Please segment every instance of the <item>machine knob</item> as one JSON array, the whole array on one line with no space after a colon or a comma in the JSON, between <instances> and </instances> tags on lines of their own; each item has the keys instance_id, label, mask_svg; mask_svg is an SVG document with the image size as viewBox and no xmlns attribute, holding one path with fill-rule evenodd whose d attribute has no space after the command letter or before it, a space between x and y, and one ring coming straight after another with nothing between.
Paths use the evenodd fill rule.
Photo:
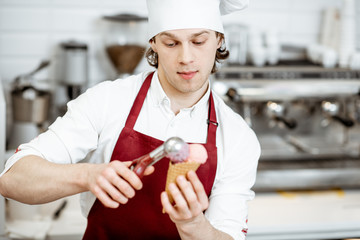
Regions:
<instances>
[{"instance_id":1,"label":"machine knob","mask_svg":"<svg viewBox=\"0 0 360 240\"><path fill-rule=\"evenodd\" d=\"M323 112L329 116L336 121L340 122L342 124L346 127L351 127L354 125L354 121L350 119L339 115L339 111L340 105L338 102L335 102L323 101L321 104Z\"/></svg>"},{"instance_id":2,"label":"machine knob","mask_svg":"<svg viewBox=\"0 0 360 240\"><path fill-rule=\"evenodd\" d=\"M286 110L284 106L282 104L271 101L270 101L268 102L267 103L267 112L268 116L276 121L284 123L284 124L287 128L292 129L296 128L297 124L297 123L294 119L286 118L285 115Z\"/></svg>"}]
</instances>

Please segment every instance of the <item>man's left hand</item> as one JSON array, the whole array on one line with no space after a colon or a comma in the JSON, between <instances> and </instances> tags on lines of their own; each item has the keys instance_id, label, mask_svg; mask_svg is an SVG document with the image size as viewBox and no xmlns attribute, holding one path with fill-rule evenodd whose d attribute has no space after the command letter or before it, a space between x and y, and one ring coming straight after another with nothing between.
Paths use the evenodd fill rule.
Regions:
<instances>
[{"instance_id":1,"label":"man's left hand","mask_svg":"<svg viewBox=\"0 0 360 240\"><path fill-rule=\"evenodd\" d=\"M203 215L203 211L207 209L209 205L209 201L203 185L194 171L189 171L186 178L182 175L177 177L176 182L169 185L169 190L174 200L175 204L176 205L172 205L169 200L167 193L163 192L161 195L161 201L165 212L168 213L172 221L176 224L181 224L192 223L198 216Z\"/></svg>"}]
</instances>

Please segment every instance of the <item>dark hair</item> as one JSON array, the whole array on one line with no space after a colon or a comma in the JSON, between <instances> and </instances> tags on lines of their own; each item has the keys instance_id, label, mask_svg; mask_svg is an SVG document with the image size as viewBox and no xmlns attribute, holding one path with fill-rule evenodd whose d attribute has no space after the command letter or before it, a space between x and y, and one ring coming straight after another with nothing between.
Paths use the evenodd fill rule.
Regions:
<instances>
[{"instance_id":1,"label":"dark hair","mask_svg":"<svg viewBox=\"0 0 360 240\"><path fill-rule=\"evenodd\" d=\"M217 39L219 36L219 41L223 42L222 43L221 47L217 49L214 63L211 73L215 73L217 70L217 68L216 63L220 63L223 60L227 59L229 56L229 52L226 48L225 44L225 39L224 34L217 32L216 31L216 35ZM147 60L150 65L156 68L158 68L158 56L156 52L155 53L151 47L146 51L145 56ZM154 41L155 43L155 36L149 41Z\"/></svg>"}]
</instances>

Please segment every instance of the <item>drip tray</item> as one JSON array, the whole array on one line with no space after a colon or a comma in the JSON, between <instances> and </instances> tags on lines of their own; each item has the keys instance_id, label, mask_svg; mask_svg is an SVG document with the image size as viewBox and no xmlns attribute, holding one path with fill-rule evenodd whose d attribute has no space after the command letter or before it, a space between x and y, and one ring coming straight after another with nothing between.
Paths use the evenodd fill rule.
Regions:
<instances>
[{"instance_id":1,"label":"drip tray","mask_svg":"<svg viewBox=\"0 0 360 240\"><path fill-rule=\"evenodd\" d=\"M360 186L360 160L357 168L330 168L326 169L322 168L315 169L308 169L268 170L259 170L257 174L257 178L253 189L256 191L272 191L295 190L304 190L337 189L358 189Z\"/></svg>"},{"instance_id":2,"label":"drip tray","mask_svg":"<svg viewBox=\"0 0 360 240\"><path fill-rule=\"evenodd\" d=\"M360 145L359 141L350 141L346 144L341 143L318 137L313 137L295 136L287 135L283 137L272 135L260 135L259 139L262 151L261 160L288 160L311 159L357 158L360 158Z\"/></svg>"}]
</instances>

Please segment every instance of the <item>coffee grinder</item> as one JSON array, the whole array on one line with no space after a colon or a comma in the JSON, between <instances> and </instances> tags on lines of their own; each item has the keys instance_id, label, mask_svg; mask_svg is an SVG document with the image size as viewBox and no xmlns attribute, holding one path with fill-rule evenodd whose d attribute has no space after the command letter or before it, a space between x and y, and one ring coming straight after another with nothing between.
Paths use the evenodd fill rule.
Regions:
<instances>
[{"instance_id":1,"label":"coffee grinder","mask_svg":"<svg viewBox=\"0 0 360 240\"><path fill-rule=\"evenodd\" d=\"M119 15L105 16L105 30L104 37L106 52L110 60L117 72L118 77L122 78L134 73L136 68L144 57L147 43L146 34L146 23L147 18L131 14L117 14Z\"/></svg>"},{"instance_id":2,"label":"coffee grinder","mask_svg":"<svg viewBox=\"0 0 360 240\"><path fill-rule=\"evenodd\" d=\"M86 89L88 82L88 48L87 44L75 41L68 41L70 42L65 42L61 44L63 50L63 54L64 74L62 83L66 87L69 100L75 99L77 97Z\"/></svg>"},{"instance_id":3,"label":"coffee grinder","mask_svg":"<svg viewBox=\"0 0 360 240\"><path fill-rule=\"evenodd\" d=\"M76 98L85 91L88 87L88 47L85 43L73 40L69 40L60 44L60 59L58 67L58 72L57 76L58 82L56 88L54 103L56 107L56 111L57 112L53 113L56 117L60 115L61 116L65 113L67 108L66 105L69 101Z\"/></svg>"}]
</instances>

